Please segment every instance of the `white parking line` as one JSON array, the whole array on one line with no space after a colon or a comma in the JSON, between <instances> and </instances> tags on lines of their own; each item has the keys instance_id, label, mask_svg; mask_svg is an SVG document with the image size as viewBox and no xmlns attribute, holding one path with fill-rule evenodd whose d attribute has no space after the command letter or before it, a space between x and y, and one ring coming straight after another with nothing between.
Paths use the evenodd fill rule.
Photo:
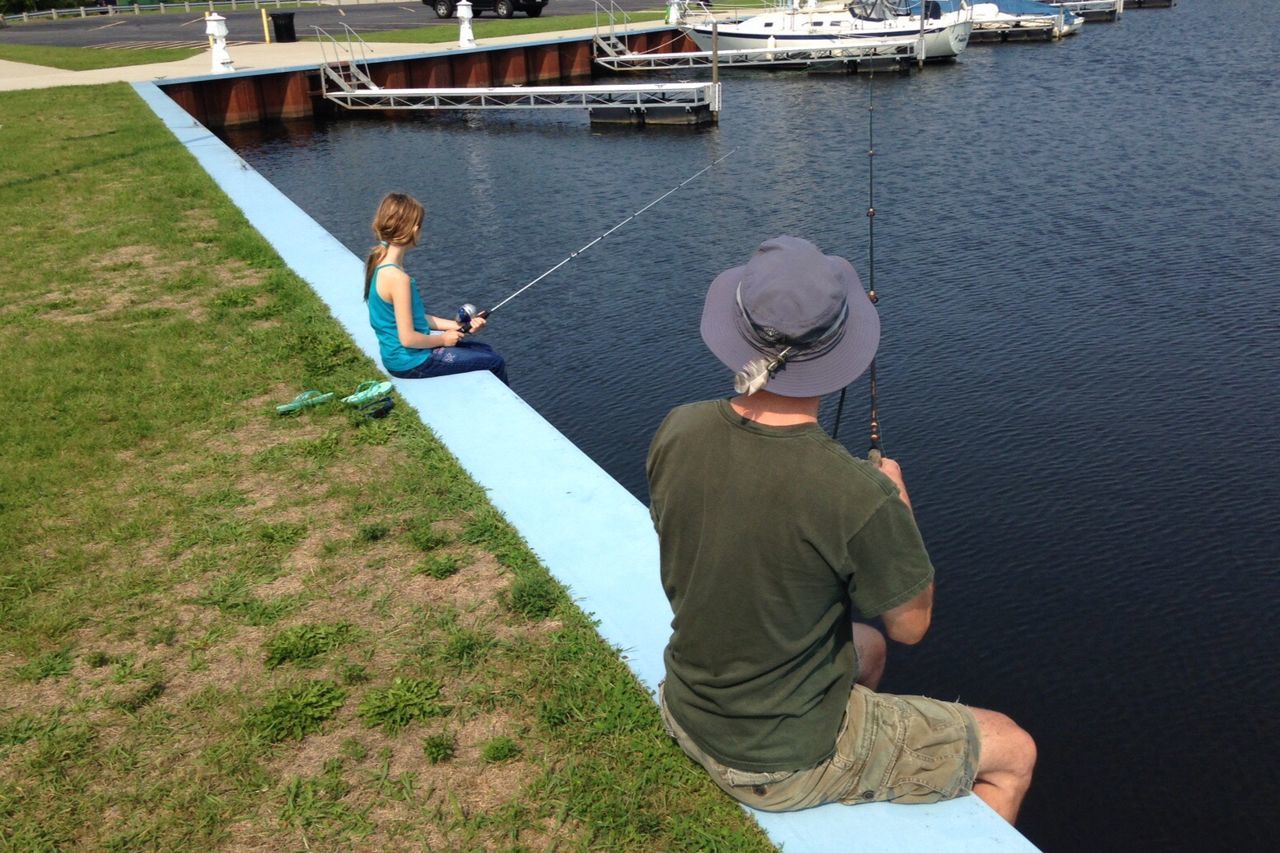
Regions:
<instances>
[{"instance_id":1,"label":"white parking line","mask_svg":"<svg viewBox=\"0 0 1280 853\"><path fill-rule=\"evenodd\" d=\"M121 25L128 22L121 20L123 21L114 22L91 28L94 31L101 30Z\"/></svg>"}]
</instances>

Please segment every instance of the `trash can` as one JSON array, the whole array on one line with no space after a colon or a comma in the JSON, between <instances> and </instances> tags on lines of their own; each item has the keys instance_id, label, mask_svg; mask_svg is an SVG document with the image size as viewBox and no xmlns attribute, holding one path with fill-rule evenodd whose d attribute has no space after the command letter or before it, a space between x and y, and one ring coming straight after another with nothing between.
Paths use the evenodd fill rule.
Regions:
<instances>
[{"instance_id":1,"label":"trash can","mask_svg":"<svg viewBox=\"0 0 1280 853\"><path fill-rule=\"evenodd\" d=\"M275 42L280 43L292 43L297 41L294 20L295 12L277 12L269 14L273 27Z\"/></svg>"}]
</instances>

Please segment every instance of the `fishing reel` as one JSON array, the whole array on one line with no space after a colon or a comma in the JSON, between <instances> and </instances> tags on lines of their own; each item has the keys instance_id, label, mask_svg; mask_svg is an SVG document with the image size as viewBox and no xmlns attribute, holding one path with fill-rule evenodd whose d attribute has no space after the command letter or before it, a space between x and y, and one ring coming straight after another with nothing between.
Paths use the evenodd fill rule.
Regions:
<instances>
[{"instance_id":1,"label":"fishing reel","mask_svg":"<svg viewBox=\"0 0 1280 853\"><path fill-rule=\"evenodd\" d=\"M459 307L456 317L458 323L461 331L469 334L471 331L471 324L472 320L477 318L484 319L488 317L490 312L487 310L478 310L473 304L467 303Z\"/></svg>"}]
</instances>

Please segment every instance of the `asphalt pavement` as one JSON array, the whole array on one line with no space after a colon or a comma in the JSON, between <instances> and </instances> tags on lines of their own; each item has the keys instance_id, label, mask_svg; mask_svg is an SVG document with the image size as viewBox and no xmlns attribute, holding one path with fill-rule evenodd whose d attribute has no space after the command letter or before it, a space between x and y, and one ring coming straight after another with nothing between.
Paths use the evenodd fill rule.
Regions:
<instances>
[{"instance_id":1,"label":"asphalt pavement","mask_svg":"<svg viewBox=\"0 0 1280 853\"><path fill-rule=\"evenodd\" d=\"M108 16L99 15L14 23L0 30L0 43L77 47L204 47L207 43L203 23L203 12L193 5L191 12L172 10L165 13L131 14L127 11ZM267 7L268 15L277 12L294 13L295 30L299 37L310 36L315 25L332 33L341 30L344 23L360 34L432 26L458 27L457 19L439 19L431 7L422 3L400 2L392 3L295 8L284 4L281 8ZM229 44L262 43L263 33L260 11L251 8L243 11L218 11L227 19ZM592 0L550 0L542 17L588 14L598 8ZM614 0L615 5L627 11L655 10L664 8L663 0ZM494 20L490 12L479 20Z\"/></svg>"}]
</instances>

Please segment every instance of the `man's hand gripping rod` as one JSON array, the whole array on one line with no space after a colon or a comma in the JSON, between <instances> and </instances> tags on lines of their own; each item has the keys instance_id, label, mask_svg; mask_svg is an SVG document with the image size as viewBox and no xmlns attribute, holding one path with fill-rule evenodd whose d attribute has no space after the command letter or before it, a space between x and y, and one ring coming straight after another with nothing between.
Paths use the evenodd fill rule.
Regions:
<instances>
[{"instance_id":1,"label":"man's hand gripping rod","mask_svg":"<svg viewBox=\"0 0 1280 853\"><path fill-rule=\"evenodd\" d=\"M737 150L733 149L696 172L624 219L602 234L598 236L510 295L492 308L478 311L473 304L468 303L461 306L458 310L457 318L461 331L469 334L471 319L480 318L484 319L522 293L530 288L634 219L724 160Z\"/></svg>"}]
</instances>

